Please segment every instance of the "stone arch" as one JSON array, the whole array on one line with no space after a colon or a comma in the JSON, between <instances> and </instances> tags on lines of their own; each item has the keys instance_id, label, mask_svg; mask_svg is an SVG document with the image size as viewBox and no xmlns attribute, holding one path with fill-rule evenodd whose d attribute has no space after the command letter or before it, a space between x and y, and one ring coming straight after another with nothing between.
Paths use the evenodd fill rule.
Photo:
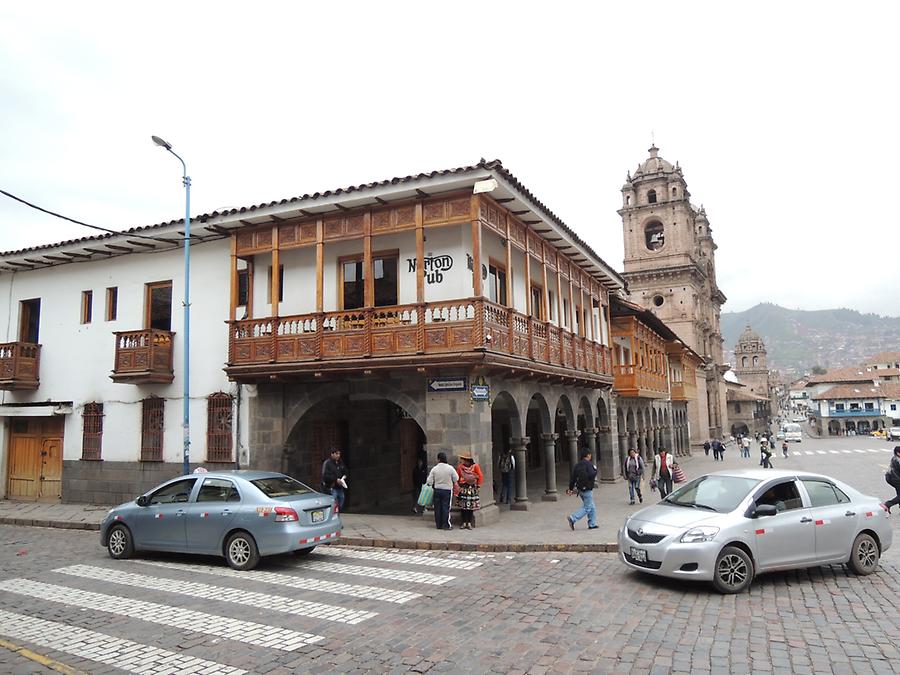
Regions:
<instances>
[{"instance_id":1,"label":"stone arch","mask_svg":"<svg viewBox=\"0 0 900 675\"><path fill-rule=\"evenodd\" d=\"M537 416L544 433L549 433L553 428L549 405L542 393L535 393L529 399L525 407L526 418L533 410Z\"/></svg>"},{"instance_id":2,"label":"stone arch","mask_svg":"<svg viewBox=\"0 0 900 675\"><path fill-rule=\"evenodd\" d=\"M577 420L574 408L568 395L566 394L561 394L557 402L555 409L555 415L559 416L560 411L565 418L567 430L575 430Z\"/></svg>"},{"instance_id":3,"label":"stone arch","mask_svg":"<svg viewBox=\"0 0 900 675\"><path fill-rule=\"evenodd\" d=\"M509 415L510 429L510 433L512 437L521 437L523 433L523 427L522 420L518 405L514 397L505 390L497 393L491 404L492 415L496 406L507 411Z\"/></svg>"},{"instance_id":4,"label":"stone arch","mask_svg":"<svg viewBox=\"0 0 900 675\"><path fill-rule=\"evenodd\" d=\"M583 417L584 425L585 428L592 428L596 426L593 410L587 397L588 396L582 396L579 402L579 416Z\"/></svg>"},{"instance_id":5,"label":"stone arch","mask_svg":"<svg viewBox=\"0 0 900 675\"><path fill-rule=\"evenodd\" d=\"M369 396L388 400L402 408L423 430L427 428L424 407L405 393L383 381L361 381L359 382L336 382L323 384L314 388L310 388L309 392L291 405L284 417L285 437L289 436L301 419L316 405L330 398L342 396L356 395Z\"/></svg>"}]
</instances>

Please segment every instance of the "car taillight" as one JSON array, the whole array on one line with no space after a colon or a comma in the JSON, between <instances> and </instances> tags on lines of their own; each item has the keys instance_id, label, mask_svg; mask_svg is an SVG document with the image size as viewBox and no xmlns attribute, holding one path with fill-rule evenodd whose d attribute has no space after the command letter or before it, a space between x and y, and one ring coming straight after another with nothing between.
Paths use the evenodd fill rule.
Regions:
<instances>
[{"instance_id":1,"label":"car taillight","mask_svg":"<svg viewBox=\"0 0 900 675\"><path fill-rule=\"evenodd\" d=\"M293 508L277 506L274 510L275 516L274 520L277 522L294 522L300 520L297 513Z\"/></svg>"}]
</instances>

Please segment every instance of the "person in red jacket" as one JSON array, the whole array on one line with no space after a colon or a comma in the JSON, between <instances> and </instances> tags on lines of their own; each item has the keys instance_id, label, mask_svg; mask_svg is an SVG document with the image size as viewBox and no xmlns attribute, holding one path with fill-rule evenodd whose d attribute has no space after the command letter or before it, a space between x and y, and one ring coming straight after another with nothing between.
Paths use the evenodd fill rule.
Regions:
<instances>
[{"instance_id":1,"label":"person in red jacket","mask_svg":"<svg viewBox=\"0 0 900 675\"><path fill-rule=\"evenodd\" d=\"M483 473L470 452L465 451L459 454L459 463L457 467L457 472L459 476L459 489L457 497L457 506L460 510L461 518L461 529L474 529L474 512L480 508L480 486L484 483Z\"/></svg>"}]
</instances>

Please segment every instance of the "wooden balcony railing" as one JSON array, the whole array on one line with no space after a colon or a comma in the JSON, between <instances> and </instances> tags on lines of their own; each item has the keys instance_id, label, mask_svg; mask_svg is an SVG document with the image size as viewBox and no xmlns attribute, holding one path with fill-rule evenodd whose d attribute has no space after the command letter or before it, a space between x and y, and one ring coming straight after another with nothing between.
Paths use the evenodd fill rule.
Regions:
<instances>
[{"instance_id":1,"label":"wooden balcony railing","mask_svg":"<svg viewBox=\"0 0 900 675\"><path fill-rule=\"evenodd\" d=\"M632 397L664 397L668 395L668 388L665 376L645 370L638 366L630 365L614 365L614 388L620 395Z\"/></svg>"},{"instance_id":2,"label":"wooden balcony railing","mask_svg":"<svg viewBox=\"0 0 900 675\"><path fill-rule=\"evenodd\" d=\"M39 365L41 345L27 342L13 342L9 343L0 343L0 390L33 390L39 387Z\"/></svg>"},{"instance_id":3,"label":"wooden balcony railing","mask_svg":"<svg viewBox=\"0 0 900 675\"><path fill-rule=\"evenodd\" d=\"M550 324L530 318L509 308L476 298L459 300L259 319L229 321L229 366L299 362L367 357L382 357L481 350L512 355L542 363L612 376L610 349Z\"/></svg>"},{"instance_id":4,"label":"wooden balcony railing","mask_svg":"<svg viewBox=\"0 0 900 675\"><path fill-rule=\"evenodd\" d=\"M161 383L169 383L173 381L173 332L155 329L145 329L136 331L116 332L115 364L111 379L118 383L140 384Z\"/></svg>"}]
</instances>

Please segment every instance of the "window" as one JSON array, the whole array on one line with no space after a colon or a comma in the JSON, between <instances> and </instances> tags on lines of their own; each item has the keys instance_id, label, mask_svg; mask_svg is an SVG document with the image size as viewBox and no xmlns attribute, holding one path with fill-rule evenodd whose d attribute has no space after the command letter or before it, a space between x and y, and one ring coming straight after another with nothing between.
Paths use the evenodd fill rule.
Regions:
<instances>
[{"instance_id":1,"label":"window","mask_svg":"<svg viewBox=\"0 0 900 675\"><path fill-rule=\"evenodd\" d=\"M82 292L81 313L81 323L86 324L91 323L92 317L92 291L88 290Z\"/></svg>"},{"instance_id":2,"label":"window","mask_svg":"<svg viewBox=\"0 0 900 675\"><path fill-rule=\"evenodd\" d=\"M662 223L658 221L653 221L646 224L644 229L645 235L645 245L648 250L653 251L659 250L663 247L665 242L664 233L664 227Z\"/></svg>"},{"instance_id":3,"label":"window","mask_svg":"<svg viewBox=\"0 0 900 675\"><path fill-rule=\"evenodd\" d=\"M149 505L159 504L182 503L187 502L189 498L197 479L192 477L190 478L179 480L162 487L150 495Z\"/></svg>"},{"instance_id":4,"label":"window","mask_svg":"<svg viewBox=\"0 0 900 675\"><path fill-rule=\"evenodd\" d=\"M277 477L256 479L250 482L268 497L275 498L285 496L299 495L308 494L314 492L311 488L288 476L281 476Z\"/></svg>"},{"instance_id":5,"label":"window","mask_svg":"<svg viewBox=\"0 0 900 675\"><path fill-rule=\"evenodd\" d=\"M735 402L735 412L737 413L741 413L741 405L739 402Z\"/></svg>"},{"instance_id":6,"label":"window","mask_svg":"<svg viewBox=\"0 0 900 675\"><path fill-rule=\"evenodd\" d=\"M648 203L652 204L657 202L657 195L655 190L649 190L647 194Z\"/></svg>"},{"instance_id":7,"label":"window","mask_svg":"<svg viewBox=\"0 0 900 675\"><path fill-rule=\"evenodd\" d=\"M201 486L197 498L196 502L240 502L241 498L236 486L229 480L217 478L205 478Z\"/></svg>"},{"instance_id":8,"label":"window","mask_svg":"<svg viewBox=\"0 0 900 675\"><path fill-rule=\"evenodd\" d=\"M152 283L146 285L145 314L145 328L150 328L167 331L171 331L172 301L172 281Z\"/></svg>"},{"instance_id":9,"label":"window","mask_svg":"<svg viewBox=\"0 0 900 675\"><path fill-rule=\"evenodd\" d=\"M865 403L864 404L865 410L870 411L874 410L874 404L871 402L867 402Z\"/></svg>"},{"instance_id":10,"label":"window","mask_svg":"<svg viewBox=\"0 0 900 675\"><path fill-rule=\"evenodd\" d=\"M671 189L671 193L673 197L677 196L677 187L672 187Z\"/></svg>"},{"instance_id":11,"label":"window","mask_svg":"<svg viewBox=\"0 0 900 675\"><path fill-rule=\"evenodd\" d=\"M284 269L283 265L279 265L278 272L279 276L278 281L278 302L282 302L284 298ZM272 295L271 291L272 287L272 268L270 265L267 270L267 303L272 304Z\"/></svg>"},{"instance_id":12,"label":"window","mask_svg":"<svg viewBox=\"0 0 900 675\"><path fill-rule=\"evenodd\" d=\"M749 367L749 357L745 356L743 357L742 358L742 367L745 368Z\"/></svg>"},{"instance_id":13,"label":"window","mask_svg":"<svg viewBox=\"0 0 900 675\"><path fill-rule=\"evenodd\" d=\"M250 281L249 268L245 268L238 271L238 290L237 305L246 307L249 303Z\"/></svg>"},{"instance_id":14,"label":"window","mask_svg":"<svg viewBox=\"0 0 900 675\"><path fill-rule=\"evenodd\" d=\"M845 404L843 403L837 403L835 406L835 410L839 412L844 411L845 409Z\"/></svg>"},{"instance_id":15,"label":"window","mask_svg":"<svg viewBox=\"0 0 900 675\"><path fill-rule=\"evenodd\" d=\"M221 392L210 395L208 399L207 448L207 462L233 462L232 452L233 442L232 431L233 409L231 396Z\"/></svg>"},{"instance_id":16,"label":"window","mask_svg":"<svg viewBox=\"0 0 900 675\"><path fill-rule=\"evenodd\" d=\"M372 260L374 296L374 306L392 306L398 304L399 290L399 278L398 271L399 253L395 252L374 254ZM355 309L364 307L366 303L365 292L365 269L363 256L339 259L341 298L341 309Z\"/></svg>"},{"instance_id":17,"label":"window","mask_svg":"<svg viewBox=\"0 0 900 675\"><path fill-rule=\"evenodd\" d=\"M753 356L753 366L756 367L759 365L759 357L757 356Z\"/></svg>"},{"instance_id":18,"label":"window","mask_svg":"<svg viewBox=\"0 0 900 675\"><path fill-rule=\"evenodd\" d=\"M657 307L661 307L664 303L664 299L662 295L655 295L653 298L653 304Z\"/></svg>"},{"instance_id":19,"label":"window","mask_svg":"<svg viewBox=\"0 0 900 675\"><path fill-rule=\"evenodd\" d=\"M816 480L802 480L804 486L809 494L811 502L811 508L835 505L842 503L850 503L849 497L829 482Z\"/></svg>"},{"instance_id":20,"label":"window","mask_svg":"<svg viewBox=\"0 0 900 675\"><path fill-rule=\"evenodd\" d=\"M115 321L117 318L117 301L118 291L117 287L110 287L106 289L106 310L105 321Z\"/></svg>"},{"instance_id":21,"label":"window","mask_svg":"<svg viewBox=\"0 0 900 675\"><path fill-rule=\"evenodd\" d=\"M543 294L541 286L531 285L531 316L536 319L540 320L544 320L543 301Z\"/></svg>"},{"instance_id":22,"label":"window","mask_svg":"<svg viewBox=\"0 0 900 675\"><path fill-rule=\"evenodd\" d=\"M626 205L630 205L631 203L631 197L630 195L625 197L625 203Z\"/></svg>"},{"instance_id":23,"label":"window","mask_svg":"<svg viewBox=\"0 0 900 675\"><path fill-rule=\"evenodd\" d=\"M19 340L23 342L38 344L39 340L40 307L41 303L40 299L33 299L20 302L20 321Z\"/></svg>"},{"instance_id":24,"label":"window","mask_svg":"<svg viewBox=\"0 0 900 675\"><path fill-rule=\"evenodd\" d=\"M778 512L802 508L802 500L797 486L794 480L790 480L772 486L756 499L756 504L759 505L767 504L776 506Z\"/></svg>"},{"instance_id":25,"label":"window","mask_svg":"<svg viewBox=\"0 0 900 675\"><path fill-rule=\"evenodd\" d=\"M493 302L504 306L508 306L508 301L506 289L507 283L507 277L505 268L491 261L488 270L488 287L489 299Z\"/></svg>"},{"instance_id":26,"label":"window","mask_svg":"<svg viewBox=\"0 0 900 675\"><path fill-rule=\"evenodd\" d=\"M569 326L569 318L570 314L569 305L569 301L567 298L563 298L563 325L568 328Z\"/></svg>"},{"instance_id":27,"label":"window","mask_svg":"<svg viewBox=\"0 0 900 675\"><path fill-rule=\"evenodd\" d=\"M892 411L896 411L897 409L897 408L896 404L890 404L890 410Z\"/></svg>"},{"instance_id":28,"label":"window","mask_svg":"<svg viewBox=\"0 0 900 675\"><path fill-rule=\"evenodd\" d=\"M851 403L850 406L850 410L860 410L859 405L858 403Z\"/></svg>"},{"instance_id":29,"label":"window","mask_svg":"<svg viewBox=\"0 0 900 675\"><path fill-rule=\"evenodd\" d=\"M549 318L550 321L556 321L556 300L554 292L552 290L548 290L548 296Z\"/></svg>"},{"instance_id":30,"label":"window","mask_svg":"<svg viewBox=\"0 0 900 675\"><path fill-rule=\"evenodd\" d=\"M86 403L83 410L83 431L82 460L101 460L101 454L103 423L103 403Z\"/></svg>"},{"instance_id":31,"label":"window","mask_svg":"<svg viewBox=\"0 0 900 675\"><path fill-rule=\"evenodd\" d=\"M164 399L155 396L142 400L141 450L140 461L163 461Z\"/></svg>"}]
</instances>

